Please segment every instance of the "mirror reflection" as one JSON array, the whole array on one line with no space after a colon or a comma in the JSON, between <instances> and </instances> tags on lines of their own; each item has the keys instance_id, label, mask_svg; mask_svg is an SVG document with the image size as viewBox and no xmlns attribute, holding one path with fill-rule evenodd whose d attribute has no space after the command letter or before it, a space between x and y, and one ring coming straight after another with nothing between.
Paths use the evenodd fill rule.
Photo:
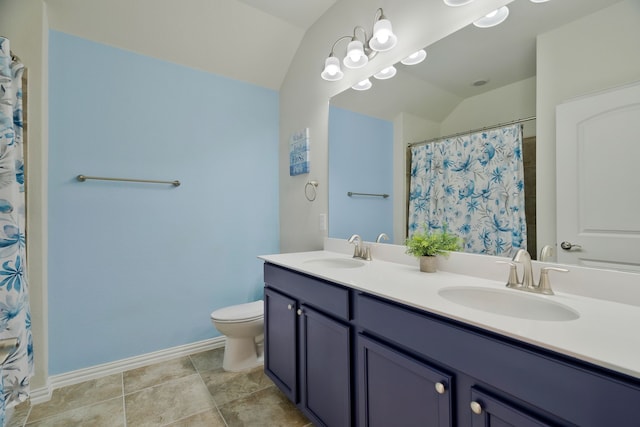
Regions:
<instances>
[{"instance_id":1,"label":"mirror reflection","mask_svg":"<svg viewBox=\"0 0 640 427\"><path fill-rule=\"evenodd\" d=\"M536 63L536 37L581 18L622 2L611 0L568 0L537 3L519 0L509 4L510 12L508 19L497 27L482 29L471 25L426 48L427 58L422 63L410 66L396 63L397 75L385 81L372 78L373 86L369 91L348 90L332 98L329 119L329 237L344 238L355 232L372 241L382 231L392 236L391 243L402 244L406 238L407 222L407 171L405 165L408 144L440 137L477 130L536 116L537 76L541 67L553 67L552 63ZM527 207L529 250L534 256L546 245L555 246L555 242L546 236L536 244L536 183L535 148L537 133L535 120L527 120L524 125L525 168L529 168ZM369 196L347 197L349 191L376 194L389 194L388 198ZM555 165L539 164L536 170L555 175ZM376 218L371 218L373 212L381 212Z\"/></svg>"}]
</instances>

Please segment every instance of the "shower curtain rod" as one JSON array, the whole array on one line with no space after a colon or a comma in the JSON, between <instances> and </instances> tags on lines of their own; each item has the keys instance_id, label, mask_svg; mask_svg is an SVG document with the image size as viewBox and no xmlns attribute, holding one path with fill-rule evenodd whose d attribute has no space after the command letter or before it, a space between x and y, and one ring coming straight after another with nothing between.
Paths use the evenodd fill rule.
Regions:
<instances>
[{"instance_id":1,"label":"shower curtain rod","mask_svg":"<svg viewBox=\"0 0 640 427\"><path fill-rule=\"evenodd\" d=\"M532 116L530 117L524 118L511 121L490 126L462 132L457 133L446 136L438 137L423 141L406 144L408 149L414 146L424 145L436 141L456 137L484 131L498 128L514 124L527 122L528 121L536 120L536 116Z\"/></svg>"}]
</instances>

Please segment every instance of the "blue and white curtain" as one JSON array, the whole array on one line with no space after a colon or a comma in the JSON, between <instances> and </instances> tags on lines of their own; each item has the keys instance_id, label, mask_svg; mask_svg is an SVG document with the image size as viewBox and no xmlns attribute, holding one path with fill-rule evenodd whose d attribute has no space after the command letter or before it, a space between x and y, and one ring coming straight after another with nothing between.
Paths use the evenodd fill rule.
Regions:
<instances>
[{"instance_id":1,"label":"blue and white curtain","mask_svg":"<svg viewBox=\"0 0 640 427\"><path fill-rule=\"evenodd\" d=\"M25 214L22 103L22 76L24 69L23 64L13 60L8 39L0 37L0 340L8 338L17 338L18 345L9 355L5 363L0 368L0 425L4 425L5 410L27 399L29 391L29 379L33 373L33 354L28 289L26 277Z\"/></svg>"},{"instance_id":2,"label":"blue and white curtain","mask_svg":"<svg viewBox=\"0 0 640 427\"><path fill-rule=\"evenodd\" d=\"M408 218L409 236L425 227L432 232L446 226L448 231L456 234L463 239L465 252L505 256L511 256L519 248L526 248L526 227L524 203L524 177L522 155L522 129L519 124L493 130L456 137L412 147L410 195Z\"/></svg>"}]
</instances>

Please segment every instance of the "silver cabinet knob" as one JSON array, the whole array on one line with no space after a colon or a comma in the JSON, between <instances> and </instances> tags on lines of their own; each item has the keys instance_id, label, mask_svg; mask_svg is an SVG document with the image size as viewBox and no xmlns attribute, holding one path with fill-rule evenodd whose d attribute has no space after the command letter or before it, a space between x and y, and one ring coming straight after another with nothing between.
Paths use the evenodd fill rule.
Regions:
<instances>
[{"instance_id":1,"label":"silver cabinet knob","mask_svg":"<svg viewBox=\"0 0 640 427\"><path fill-rule=\"evenodd\" d=\"M300 316L304 313L303 312L302 309L298 309L297 311L297 315Z\"/></svg>"},{"instance_id":2,"label":"silver cabinet knob","mask_svg":"<svg viewBox=\"0 0 640 427\"><path fill-rule=\"evenodd\" d=\"M288 304L287 306L288 310L292 310L293 309L293 305L292 304Z\"/></svg>"},{"instance_id":3,"label":"silver cabinet knob","mask_svg":"<svg viewBox=\"0 0 640 427\"><path fill-rule=\"evenodd\" d=\"M473 401L470 403L470 407L473 413L478 415L482 414L483 410L481 404L475 401Z\"/></svg>"},{"instance_id":4,"label":"silver cabinet knob","mask_svg":"<svg viewBox=\"0 0 640 427\"><path fill-rule=\"evenodd\" d=\"M435 389L438 394L443 394L446 392L446 388L444 384L440 382L436 382L438 383L435 383Z\"/></svg>"}]
</instances>

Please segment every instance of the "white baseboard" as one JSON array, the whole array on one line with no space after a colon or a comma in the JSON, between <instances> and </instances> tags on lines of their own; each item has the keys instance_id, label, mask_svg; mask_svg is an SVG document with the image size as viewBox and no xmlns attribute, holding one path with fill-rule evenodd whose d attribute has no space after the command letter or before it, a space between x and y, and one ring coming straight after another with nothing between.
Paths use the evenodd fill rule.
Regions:
<instances>
[{"instance_id":1,"label":"white baseboard","mask_svg":"<svg viewBox=\"0 0 640 427\"><path fill-rule=\"evenodd\" d=\"M50 376L45 387L31 390L30 397L31 404L36 404L48 401L51 397L54 389L83 382L141 367L208 350L224 347L225 343L225 336L220 336L215 338L153 352L116 361L77 370L57 375Z\"/></svg>"}]
</instances>

